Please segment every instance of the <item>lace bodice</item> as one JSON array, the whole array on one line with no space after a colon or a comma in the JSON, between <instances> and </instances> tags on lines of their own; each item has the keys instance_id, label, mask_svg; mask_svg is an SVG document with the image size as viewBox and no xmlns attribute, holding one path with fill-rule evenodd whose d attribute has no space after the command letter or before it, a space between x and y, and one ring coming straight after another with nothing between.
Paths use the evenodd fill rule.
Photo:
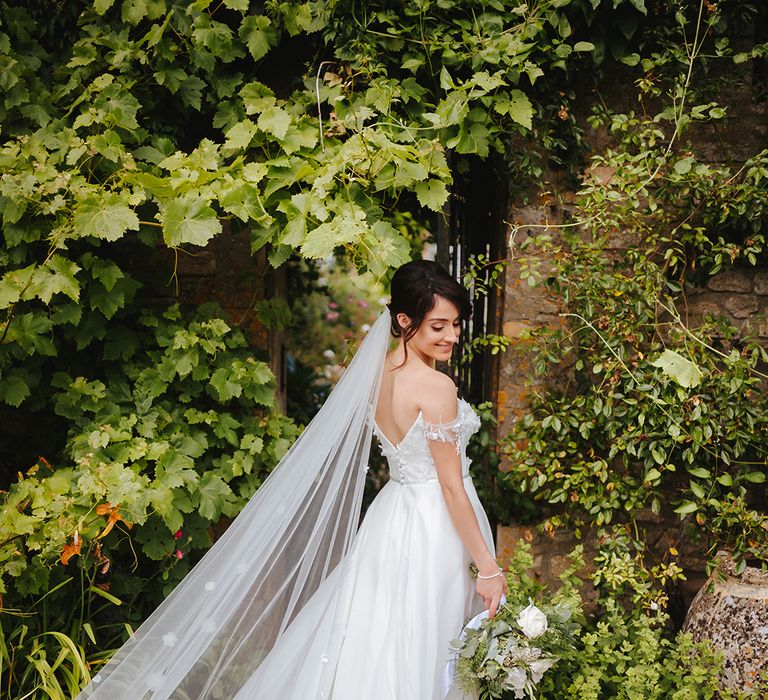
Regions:
<instances>
[{"instance_id":1,"label":"lace bodice","mask_svg":"<svg viewBox=\"0 0 768 700\"><path fill-rule=\"evenodd\" d=\"M434 424L426 422L421 411L400 442L394 446L373 420L373 428L389 466L390 479L399 483L418 483L437 480L437 475L433 458L429 449L428 441L433 440L454 443L461 458L463 476L468 476L471 461L466 454L466 446L469 439L480 427L480 420L468 402L459 398L456 419L450 423Z\"/></svg>"}]
</instances>

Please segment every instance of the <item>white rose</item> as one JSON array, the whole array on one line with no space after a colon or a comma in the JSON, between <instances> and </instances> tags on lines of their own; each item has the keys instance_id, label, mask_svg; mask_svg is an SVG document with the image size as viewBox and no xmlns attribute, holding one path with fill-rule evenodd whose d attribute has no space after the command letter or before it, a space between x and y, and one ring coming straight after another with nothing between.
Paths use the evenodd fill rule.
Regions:
<instances>
[{"instance_id":1,"label":"white rose","mask_svg":"<svg viewBox=\"0 0 768 700\"><path fill-rule=\"evenodd\" d=\"M516 691L523 691L525 688L528 681L526 671L520 667L516 666L511 668L508 672L506 681L508 689ZM516 693L517 697L521 697L523 696Z\"/></svg>"},{"instance_id":2,"label":"white rose","mask_svg":"<svg viewBox=\"0 0 768 700\"><path fill-rule=\"evenodd\" d=\"M532 639L541 635L547 630L548 626L547 618L541 610L531 603L528 607L521 611L516 620L526 637Z\"/></svg>"},{"instance_id":3,"label":"white rose","mask_svg":"<svg viewBox=\"0 0 768 700\"><path fill-rule=\"evenodd\" d=\"M530 667L532 674L532 679L534 683L538 684L541 680L545 672L554 665L556 659L548 658L543 658L538 660L537 660L530 663Z\"/></svg>"}]
</instances>

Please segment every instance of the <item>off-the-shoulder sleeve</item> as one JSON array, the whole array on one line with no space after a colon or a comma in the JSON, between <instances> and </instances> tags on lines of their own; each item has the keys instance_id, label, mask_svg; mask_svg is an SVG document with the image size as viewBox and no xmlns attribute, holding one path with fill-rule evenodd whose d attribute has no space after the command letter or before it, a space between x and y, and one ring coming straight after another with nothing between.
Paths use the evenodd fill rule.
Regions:
<instances>
[{"instance_id":1,"label":"off-the-shoulder sleeve","mask_svg":"<svg viewBox=\"0 0 768 700\"><path fill-rule=\"evenodd\" d=\"M445 423L435 423L424 421L424 433L427 440L432 441L447 442L455 445L457 454L460 453L461 446L460 441L461 434L460 430L461 422L461 416L457 413L456 418L452 421Z\"/></svg>"}]
</instances>

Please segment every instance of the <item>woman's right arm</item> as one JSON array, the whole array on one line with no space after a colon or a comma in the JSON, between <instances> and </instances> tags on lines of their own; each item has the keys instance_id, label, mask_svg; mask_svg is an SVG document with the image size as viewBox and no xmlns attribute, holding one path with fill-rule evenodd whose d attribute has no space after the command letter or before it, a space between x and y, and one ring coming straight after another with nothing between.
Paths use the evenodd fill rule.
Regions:
<instances>
[{"instance_id":1,"label":"woman's right arm","mask_svg":"<svg viewBox=\"0 0 768 700\"><path fill-rule=\"evenodd\" d=\"M439 482L445 502L456 531L476 565L480 576L492 576L500 570L493 554L489 551L478 522L477 516L464 486L461 461L455 442L435 440L429 440L429 447L435 463ZM449 377L441 374L426 396L421 405L426 423L443 424L454 421L457 414L456 389ZM477 580L477 592L482 597L491 617L496 613L502 594L507 592L507 584L504 575L491 578Z\"/></svg>"}]
</instances>

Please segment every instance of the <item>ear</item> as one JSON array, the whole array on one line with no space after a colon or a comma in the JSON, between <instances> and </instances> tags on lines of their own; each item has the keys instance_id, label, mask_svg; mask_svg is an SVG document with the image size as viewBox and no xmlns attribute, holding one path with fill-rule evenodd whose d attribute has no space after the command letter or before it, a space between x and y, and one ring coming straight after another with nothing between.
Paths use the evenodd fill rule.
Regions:
<instances>
[{"instance_id":1,"label":"ear","mask_svg":"<svg viewBox=\"0 0 768 700\"><path fill-rule=\"evenodd\" d=\"M401 329L405 330L411 325L411 321L410 317L406 314L401 312L397 314L396 319L401 328Z\"/></svg>"}]
</instances>

